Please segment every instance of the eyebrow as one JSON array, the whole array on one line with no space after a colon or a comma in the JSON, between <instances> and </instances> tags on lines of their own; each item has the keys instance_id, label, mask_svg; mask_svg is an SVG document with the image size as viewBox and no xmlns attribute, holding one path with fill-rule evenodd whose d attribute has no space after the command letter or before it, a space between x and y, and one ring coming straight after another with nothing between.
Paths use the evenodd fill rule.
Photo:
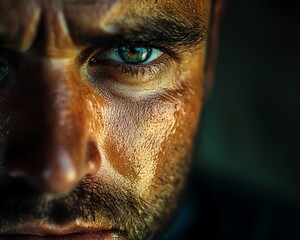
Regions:
<instances>
[{"instance_id":1,"label":"eyebrow","mask_svg":"<svg viewBox=\"0 0 300 240\"><path fill-rule=\"evenodd\" d=\"M180 21L178 20L163 16L158 17L154 17L140 18L135 26L126 26L126 24L117 24L116 26L117 32L110 34L94 34L77 37L77 42L75 38L74 40L78 43L90 44L103 46L107 45L122 46L124 45L129 46L148 46L164 48L171 51L183 47L192 47L202 42L206 41L208 33L207 24L203 21L201 19Z\"/></svg>"}]
</instances>

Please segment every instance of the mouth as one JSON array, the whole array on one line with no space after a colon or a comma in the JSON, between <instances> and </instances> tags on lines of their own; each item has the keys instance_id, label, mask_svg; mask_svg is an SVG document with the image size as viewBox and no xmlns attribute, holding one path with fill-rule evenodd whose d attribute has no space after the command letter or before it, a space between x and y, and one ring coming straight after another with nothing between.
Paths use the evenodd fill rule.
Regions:
<instances>
[{"instance_id":1,"label":"mouth","mask_svg":"<svg viewBox=\"0 0 300 240\"><path fill-rule=\"evenodd\" d=\"M0 232L0 240L84 240L124 240L124 233L112 228L111 226L95 226L84 224L77 222L73 225L63 226L52 225L47 223L40 222L40 223L29 223L25 225L13 227L8 228Z\"/></svg>"},{"instance_id":2,"label":"mouth","mask_svg":"<svg viewBox=\"0 0 300 240\"><path fill-rule=\"evenodd\" d=\"M75 239L85 240L136 239L140 237L141 227L148 231L148 226L140 219L142 215L146 219L151 219L151 212L148 204L143 201L125 188L119 190L114 186L106 184L102 184L98 188L98 179L85 179L71 192L68 195L60 197L54 197L35 191L23 183L19 182L4 182L0 180L0 240L10 239L17 240L64 240Z\"/></svg>"}]
</instances>

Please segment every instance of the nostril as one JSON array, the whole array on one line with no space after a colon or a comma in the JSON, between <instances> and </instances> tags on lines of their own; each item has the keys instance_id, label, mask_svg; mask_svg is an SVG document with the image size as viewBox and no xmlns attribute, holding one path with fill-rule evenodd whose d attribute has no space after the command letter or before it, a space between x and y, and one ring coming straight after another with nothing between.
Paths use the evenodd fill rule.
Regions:
<instances>
[{"instance_id":1,"label":"nostril","mask_svg":"<svg viewBox=\"0 0 300 240\"><path fill-rule=\"evenodd\" d=\"M100 167L101 161L101 159L100 154L96 145L95 142L91 141L88 142L87 151L87 174L91 174L93 175L97 173Z\"/></svg>"}]
</instances>

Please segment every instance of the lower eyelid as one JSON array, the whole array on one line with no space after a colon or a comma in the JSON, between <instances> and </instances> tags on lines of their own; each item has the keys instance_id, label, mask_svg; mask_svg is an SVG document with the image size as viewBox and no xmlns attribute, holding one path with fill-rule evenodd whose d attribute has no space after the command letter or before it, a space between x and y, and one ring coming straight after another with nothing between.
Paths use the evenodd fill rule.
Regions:
<instances>
[{"instance_id":1,"label":"lower eyelid","mask_svg":"<svg viewBox=\"0 0 300 240\"><path fill-rule=\"evenodd\" d=\"M134 84L139 83L143 83L154 80L156 78L165 70L170 68L171 59L166 57L165 58L155 63L140 65L131 65L113 62L114 61L103 61L102 64L93 64L95 63L89 65L90 69L89 73L95 81L108 81L128 83Z\"/></svg>"}]
</instances>

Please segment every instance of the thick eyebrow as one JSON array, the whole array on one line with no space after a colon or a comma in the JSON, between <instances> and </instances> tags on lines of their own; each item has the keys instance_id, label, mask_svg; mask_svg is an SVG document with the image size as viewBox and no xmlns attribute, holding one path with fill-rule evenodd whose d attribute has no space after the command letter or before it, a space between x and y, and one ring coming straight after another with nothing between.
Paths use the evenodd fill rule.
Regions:
<instances>
[{"instance_id":1,"label":"thick eyebrow","mask_svg":"<svg viewBox=\"0 0 300 240\"><path fill-rule=\"evenodd\" d=\"M76 43L98 45L102 46L109 45L119 46L123 45L132 46L147 46L158 47L173 50L182 47L192 47L202 42L206 41L208 31L206 23L199 19L191 21L186 19L181 21L163 16L160 17L144 18L134 21L138 24L134 26L126 26L126 23L122 25L118 23L115 27L116 30L111 34L104 34L102 33L97 35L97 33L83 36L77 36L78 40L74 39Z\"/></svg>"}]
</instances>

